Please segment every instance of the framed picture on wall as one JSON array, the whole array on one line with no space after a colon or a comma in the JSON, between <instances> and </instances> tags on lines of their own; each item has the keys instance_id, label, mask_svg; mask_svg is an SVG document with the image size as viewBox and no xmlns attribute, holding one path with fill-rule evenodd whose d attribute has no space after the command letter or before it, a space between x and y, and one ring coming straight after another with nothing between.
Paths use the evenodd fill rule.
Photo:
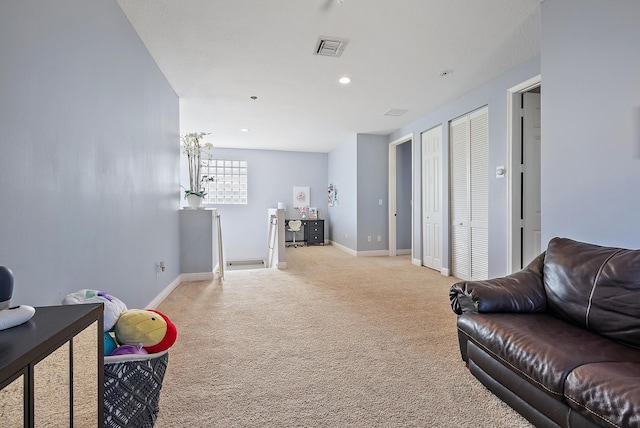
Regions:
<instances>
[{"instance_id":1,"label":"framed picture on wall","mask_svg":"<svg viewBox=\"0 0 640 428\"><path fill-rule=\"evenodd\" d=\"M310 200L310 191L309 187L299 187L297 186L293 188L293 207L298 208L309 206Z\"/></svg>"}]
</instances>

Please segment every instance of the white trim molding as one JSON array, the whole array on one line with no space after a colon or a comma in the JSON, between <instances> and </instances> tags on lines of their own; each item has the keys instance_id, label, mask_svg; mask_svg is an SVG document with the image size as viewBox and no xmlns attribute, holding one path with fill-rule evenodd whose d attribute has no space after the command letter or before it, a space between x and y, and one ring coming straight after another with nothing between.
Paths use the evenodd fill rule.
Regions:
<instances>
[{"instance_id":1,"label":"white trim molding","mask_svg":"<svg viewBox=\"0 0 640 428\"><path fill-rule=\"evenodd\" d=\"M507 157L506 161L507 181L507 261L507 273L512 273L520 269L516 261L520 252L520 245L514 245L514 240L519 239L519 224L516 213L519 208L519 203L517 196L520 191L518 186L513 183L517 176L513 173L514 165L518 164L518 159L514 159L514 152L513 148L514 142L519 140L520 134L520 123L515 114L519 107L517 101L520 94L534 88L542 85L542 76L539 74L531 78L512 87L507 90Z\"/></svg>"},{"instance_id":2,"label":"white trim molding","mask_svg":"<svg viewBox=\"0 0 640 428\"><path fill-rule=\"evenodd\" d=\"M174 289L178 287L182 281L182 275L180 275L173 281L162 291L146 306L146 308L153 309L157 309L159 306Z\"/></svg>"},{"instance_id":3,"label":"white trim molding","mask_svg":"<svg viewBox=\"0 0 640 428\"><path fill-rule=\"evenodd\" d=\"M357 252L345 246L333 241L330 241L332 245L341 250L353 256L357 256Z\"/></svg>"},{"instance_id":4,"label":"white trim molding","mask_svg":"<svg viewBox=\"0 0 640 428\"><path fill-rule=\"evenodd\" d=\"M371 251L358 251L356 255L358 257L370 257L385 256L389 256L389 251L387 250L373 250Z\"/></svg>"},{"instance_id":5,"label":"white trim molding","mask_svg":"<svg viewBox=\"0 0 640 428\"><path fill-rule=\"evenodd\" d=\"M212 272L205 272L203 273L191 273L181 274L180 277L180 282L206 281L210 281L214 279L216 273Z\"/></svg>"}]
</instances>

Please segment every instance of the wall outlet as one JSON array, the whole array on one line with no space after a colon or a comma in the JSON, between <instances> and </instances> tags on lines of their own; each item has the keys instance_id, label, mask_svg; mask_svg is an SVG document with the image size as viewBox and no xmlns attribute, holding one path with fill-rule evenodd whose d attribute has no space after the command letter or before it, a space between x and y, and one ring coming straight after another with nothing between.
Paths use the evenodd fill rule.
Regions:
<instances>
[{"instance_id":1,"label":"wall outlet","mask_svg":"<svg viewBox=\"0 0 640 428\"><path fill-rule=\"evenodd\" d=\"M381 242L381 235L377 235L377 241L380 242Z\"/></svg>"},{"instance_id":2,"label":"wall outlet","mask_svg":"<svg viewBox=\"0 0 640 428\"><path fill-rule=\"evenodd\" d=\"M379 199L379 205L383 205L383 199Z\"/></svg>"},{"instance_id":3,"label":"wall outlet","mask_svg":"<svg viewBox=\"0 0 640 428\"><path fill-rule=\"evenodd\" d=\"M372 236L368 236L368 242L371 242L372 240Z\"/></svg>"},{"instance_id":4,"label":"wall outlet","mask_svg":"<svg viewBox=\"0 0 640 428\"><path fill-rule=\"evenodd\" d=\"M156 277L159 277L160 273L162 273L165 271L166 267L164 260L156 263Z\"/></svg>"}]
</instances>

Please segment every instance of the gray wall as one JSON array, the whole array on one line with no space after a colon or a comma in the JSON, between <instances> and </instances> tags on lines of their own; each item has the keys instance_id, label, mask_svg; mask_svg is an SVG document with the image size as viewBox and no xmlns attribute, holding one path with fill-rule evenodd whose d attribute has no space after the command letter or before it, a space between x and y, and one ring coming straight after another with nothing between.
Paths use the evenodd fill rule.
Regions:
<instances>
[{"instance_id":1,"label":"gray wall","mask_svg":"<svg viewBox=\"0 0 640 428\"><path fill-rule=\"evenodd\" d=\"M224 260L261 260L266 257L268 232L268 209L277 207L278 202L284 202L286 206L286 218L299 218L299 213L293 206L293 186L310 187L311 206L318 207L321 218L328 218L327 202L327 185L328 155L324 153L299 152L213 148L213 157L217 159L234 160L246 160L248 164L248 205L214 205L221 217ZM182 179L182 183L188 183L188 175L185 170ZM325 221L325 236L328 229L328 222ZM215 147L215 132L212 132L213 142ZM182 198L182 205L187 203Z\"/></svg>"},{"instance_id":2,"label":"gray wall","mask_svg":"<svg viewBox=\"0 0 640 428\"><path fill-rule=\"evenodd\" d=\"M333 207L329 207L331 232L330 240L355 252L380 251L388 251L388 145L386 136L366 134L357 134L354 139L346 142L330 152L328 159L329 181L337 186L339 194L339 203ZM379 234L382 238L379 243L376 238ZM368 242L368 236L372 236L372 241ZM378 203L381 198L384 204Z\"/></svg>"},{"instance_id":3,"label":"gray wall","mask_svg":"<svg viewBox=\"0 0 640 428\"><path fill-rule=\"evenodd\" d=\"M328 155L328 182L337 186L339 197L339 203L328 209L330 222L329 229L329 240L356 251L358 234L357 225L357 201L358 197L357 174L357 157L358 153L356 135L352 140L344 143L333 150Z\"/></svg>"},{"instance_id":4,"label":"gray wall","mask_svg":"<svg viewBox=\"0 0 640 428\"><path fill-rule=\"evenodd\" d=\"M131 307L144 307L179 275L178 215L179 139L178 99L116 2L111 0L23 0L0 2L0 251L0 263L12 269L16 279L13 304L57 305L68 292L84 288L104 290L120 298ZM167 271L156 278L155 263L166 262Z\"/></svg>"},{"instance_id":5,"label":"gray wall","mask_svg":"<svg viewBox=\"0 0 640 428\"><path fill-rule=\"evenodd\" d=\"M443 125L443 193L442 198L443 210L443 267L450 268L449 244L448 240L449 232L448 222L449 214L448 204L449 192L448 182L449 170L448 143L449 139L448 122L454 119L488 104L489 111L489 277L500 276L507 272L507 180L495 178L495 168L499 165L507 165L507 89L540 74L540 58L535 58L492 80L481 87L449 103L396 131L389 136L388 143L413 133L414 155L413 163L414 169L414 187L413 204L414 220L413 225L414 259L422 260L421 206L422 202L420 133L441 124Z\"/></svg>"},{"instance_id":6,"label":"gray wall","mask_svg":"<svg viewBox=\"0 0 640 428\"><path fill-rule=\"evenodd\" d=\"M388 250L388 150L387 137L378 135L357 134L357 251L371 251ZM384 238L379 243L376 239L377 234ZM368 236L372 236L372 241L368 243ZM378 204L380 200L384 201L382 205Z\"/></svg>"},{"instance_id":7,"label":"gray wall","mask_svg":"<svg viewBox=\"0 0 640 428\"><path fill-rule=\"evenodd\" d=\"M542 220L543 246L554 236L562 236L594 243L640 249L640 230L638 226L640 169L640 57L635 46L640 37L640 2L633 0L598 1L594 0L548 0L542 3L542 74L543 78L542 115Z\"/></svg>"},{"instance_id":8,"label":"gray wall","mask_svg":"<svg viewBox=\"0 0 640 428\"><path fill-rule=\"evenodd\" d=\"M214 215L217 210L207 209L185 209L180 211L180 259L181 273L212 273L219 263L219 258L216 222Z\"/></svg>"}]
</instances>

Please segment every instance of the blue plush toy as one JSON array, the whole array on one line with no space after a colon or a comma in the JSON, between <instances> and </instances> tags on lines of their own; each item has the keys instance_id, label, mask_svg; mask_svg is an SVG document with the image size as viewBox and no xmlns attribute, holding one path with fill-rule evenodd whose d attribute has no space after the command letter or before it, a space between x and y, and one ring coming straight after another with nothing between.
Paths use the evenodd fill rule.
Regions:
<instances>
[{"instance_id":1,"label":"blue plush toy","mask_svg":"<svg viewBox=\"0 0 640 428\"><path fill-rule=\"evenodd\" d=\"M114 339L110 333L105 331L103 334L104 334L104 350L103 354L106 356L111 355L111 354L117 347L117 345Z\"/></svg>"}]
</instances>

